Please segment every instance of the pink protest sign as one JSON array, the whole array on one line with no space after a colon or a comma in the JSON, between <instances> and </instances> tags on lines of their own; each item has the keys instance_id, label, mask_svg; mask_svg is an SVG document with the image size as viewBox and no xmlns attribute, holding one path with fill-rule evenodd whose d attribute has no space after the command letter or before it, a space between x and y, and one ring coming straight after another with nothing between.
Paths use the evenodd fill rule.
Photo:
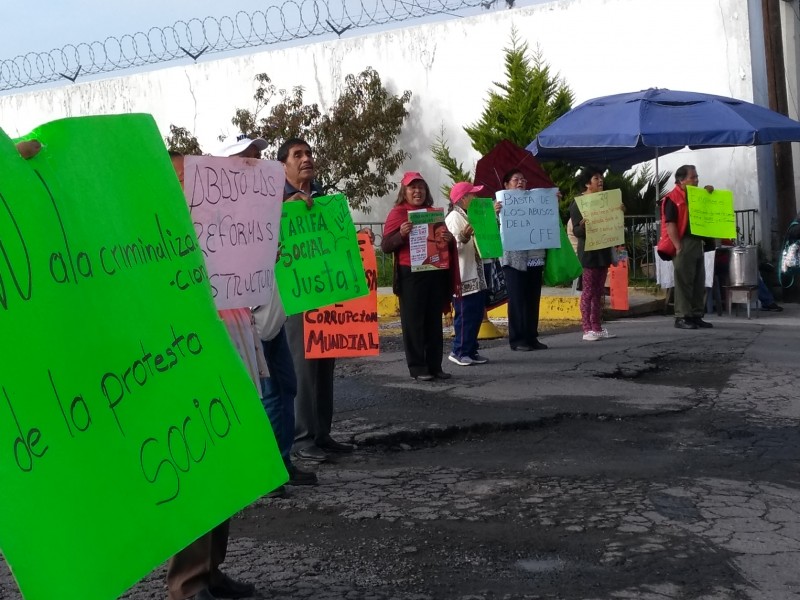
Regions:
<instances>
[{"instance_id":1,"label":"pink protest sign","mask_svg":"<svg viewBox=\"0 0 800 600\"><path fill-rule=\"evenodd\" d=\"M274 291L274 268L277 251L284 183L285 178L283 166L280 162L245 158L225 158L202 156L187 156L185 160L184 187L194 226L205 261L205 272L199 269L174 282L179 286L191 286L209 280L217 309L238 308L266 304Z\"/></svg>"}]
</instances>

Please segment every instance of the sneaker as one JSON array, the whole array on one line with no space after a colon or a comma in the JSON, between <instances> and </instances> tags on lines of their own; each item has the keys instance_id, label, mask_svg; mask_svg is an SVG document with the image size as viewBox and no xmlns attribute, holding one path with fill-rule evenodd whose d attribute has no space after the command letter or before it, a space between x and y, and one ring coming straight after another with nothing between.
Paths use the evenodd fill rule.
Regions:
<instances>
[{"instance_id":1,"label":"sneaker","mask_svg":"<svg viewBox=\"0 0 800 600\"><path fill-rule=\"evenodd\" d=\"M459 357L452 353L450 353L448 357L449 360L454 363L461 366L470 366L475 362L468 356Z\"/></svg>"},{"instance_id":2,"label":"sneaker","mask_svg":"<svg viewBox=\"0 0 800 600\"><path fill-rule=\"evenodd\" d=\"M599 338L604 339L609 339L617 337L616 334L613 334L609 332L606 328L602 328L599 332L594 332Z\"/></svg>"},{"instance_id":3,"label":"sneaker","mask_svg":"<svg viewBox=\"0 0 800 600\"><path fill-rule=\"evenodd\" d=\"M582 337L583 341L597 341L601 339L600 335L596 332L592 331L587 331L589 332L584 333Z\"/></svg>"},{"instance_id":4,"label":"sneaker","mask_svg":"<svg viewBox=\"0 0 800 600\"><path fill-rule=\"evenodd\" d=\"M768 311L779 312L783 311L783 307L780 306L773 302L772 304L767 305L763 305L761 306L761 310Z\"/></svg>"},{"instance_id":5,"label":"sneaker","mask_svg":"<svg viewBox=\"0 0 800 600\"><path fill-rule=\"evenodd\" d=\"M489 359L485 357L478 353L476 353L468 357L472 360L473 364L484 364L490 361L489 360Z\"/></svg>"}]
</instances>

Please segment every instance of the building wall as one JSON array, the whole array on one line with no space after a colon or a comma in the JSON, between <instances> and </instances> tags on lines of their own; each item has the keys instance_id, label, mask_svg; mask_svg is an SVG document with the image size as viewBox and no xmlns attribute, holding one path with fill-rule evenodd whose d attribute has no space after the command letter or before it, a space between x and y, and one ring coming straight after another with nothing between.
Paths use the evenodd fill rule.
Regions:
<instances>
[{"instance_id":1,"label":"building wall","mask_svg":"<svg viewBox=\"0 0 800 600\"><path fill-rule=\"evenodd\" d=\"M265 71L280 89L304 85L307 99L328 108L342 87L344 76L372 65L392 92L413 91L409 117L400 144L413 155L404 167L424 172L433 190L449 182L428 151L442 129L456 157L470 168L478 158L461 127L479 119L489 88L503 77L503 49L509 45L512 28L569 83L578 103L595 96L658 87L716 93L753 101L753 87L747 0L560 0L512 10L495 10L476 16L389 30L338 40L166 68L19 94L0 96L0 126L12 135L22 135L40 123L68 116L136 111L152 113L165 136L171 123L192 129L206 151L213 151L218 136L235 134L230 121L236 107L252 108L253 76ZM683 151L661 158L660 168L672 170L686 162L697 164L702 182L735 191L738 208L759 207L755 149L739 148L728 150ZM382 220L391 204L391 197L377 200L369 219Z\"/></svg>"}]
</instances>

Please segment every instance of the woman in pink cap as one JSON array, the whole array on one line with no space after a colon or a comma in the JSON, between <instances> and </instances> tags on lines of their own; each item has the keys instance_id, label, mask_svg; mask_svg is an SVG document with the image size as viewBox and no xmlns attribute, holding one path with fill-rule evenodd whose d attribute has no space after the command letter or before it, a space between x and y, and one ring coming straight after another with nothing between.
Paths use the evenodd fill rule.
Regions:
<instances>
[{"instance_id":1,"label":"woman in pink cap","mask_svg":"<svg viewBox=\"0 0 800 600\"><path fill-rule=\"evenodd\" d=\"M478 335L485 310L485 292L487 288L483 265L474 238L474 231L468 220L467 213L468 207L475 195L483 190L483 186L474 186L468 182L460 182L454 184L450 192L451 209L446 218L447 227L456 240L461 287L461 295L453 298L454 314L454 338L452 348L448 358L452 362L461 366L487 363L488 359L478 354Z\"/></svg>"},{"instance_id":2,"label":"woman in pink cap","mask_svg":"<svg viewBox=\"0 0 800 600\"><path fill-rule=\"evenodd\" d=\"M409 211L428 209L434 204L430 189L419 172L406 172L402 179L396 202L386 219L381 247L384 253L394 253L394 270L393 291L399 297L402 332L407 363L411 377L418 380L448 379L452 376L442 370L443 347L442 308L449 300L450 287L449 269L441 269L412 272L409 237L413 228L408 215ZM453 237L448 231L444 231L441 238L449 244Z\"/></svg>"}]
</instances>

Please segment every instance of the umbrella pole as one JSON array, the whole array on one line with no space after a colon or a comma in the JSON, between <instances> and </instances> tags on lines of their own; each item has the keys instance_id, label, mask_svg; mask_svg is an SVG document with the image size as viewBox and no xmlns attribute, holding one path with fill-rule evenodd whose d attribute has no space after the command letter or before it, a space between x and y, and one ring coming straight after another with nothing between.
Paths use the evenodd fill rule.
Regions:
<instances>
[{"instance_id":1,"label":"umbrella pole","mask_svg":"<svg viewBox=\"0 0 800 600\"><path fill-rule=\"evenodd\" d=\"M660 186L659 163L659 157L658 146L655 149L655 189L656 197L655 201L657 206L660 199Z\"/></svg>"}]
</instances>

